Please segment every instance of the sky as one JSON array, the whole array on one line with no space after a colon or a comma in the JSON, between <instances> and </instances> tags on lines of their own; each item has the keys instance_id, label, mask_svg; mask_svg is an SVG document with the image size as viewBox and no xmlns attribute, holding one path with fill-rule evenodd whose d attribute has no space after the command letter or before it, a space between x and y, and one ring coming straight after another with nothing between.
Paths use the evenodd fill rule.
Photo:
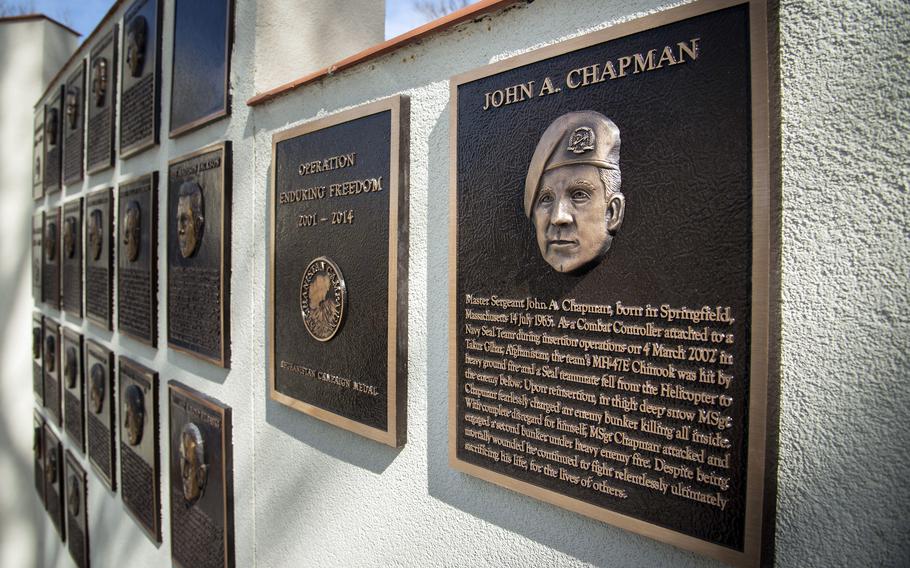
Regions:
<instances>
[{"instance_id":1,"label":"sky","mask_svg":"<svg viewBox=\"0 0 910 568\"><path fill-rule=\"evenodd\" d=\"M34 4L35 12L42 13L71 27L82 34L83 39L90 33L113 4L113 0L18 0L12 0L10 4L22 3L27 5ZM399 35L427 22L427 18L416 10L413 6L413 0L386 0L386 39Z\"/></svg>"}]
</instances>

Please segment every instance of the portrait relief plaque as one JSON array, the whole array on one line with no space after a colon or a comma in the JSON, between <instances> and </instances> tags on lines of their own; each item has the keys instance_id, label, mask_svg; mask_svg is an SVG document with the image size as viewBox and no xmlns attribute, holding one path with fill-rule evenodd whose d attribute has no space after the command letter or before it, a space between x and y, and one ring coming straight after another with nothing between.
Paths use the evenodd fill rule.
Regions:
<instances>
[{"instance_id":1,"label":"portrait relief plaque","mask_svg":"<svg viewBox=\"0 0 910 568\"><path fill-rule=\"evenodd\" d=\"M121 461L121 494L125 508L153 542L161 542L159 470L158 407L158 374L128 358L121 356L119 360L120 449Z\"/></svg>"},{"instance_id":2,"label":"portrait relief plaque","mask_svg":"<svg viewBox=\"0 0 910 568\"><path fill-rule=\"evenodd\" d=\"M62 233L61 241L62 245L62 308L71 315L79 317L83 316L83 233L82 224L83 204L82 197L68 202L63 206Z\"/></svg>"},{"instance_id":3,"label":"portrait relief plaque","mask_svg":"<svg viewBox=\"0 0 910 568\"><path fill-rule=\"evenodd\" d=\"M85 244L85 308L86 318L91 322L108 330L112 329L112 286L113 280L112 261L113 255L112 226L113 201L111 188L105 188L86 195Z\"/></svg>"},{"instance_id":4,"label":"portrait relief plaque","mask_svg":"<svg viewBox=\"0 0 910 568\"><path fill-rule=\"evenodd\" d=\"M114 362L113 353L94 341L87 339L85 352L86 392L85 396L87 433L87 446L89 462L104 484L112 491L116 489L115 466L115 435Z\"/></svg>"},{"instance_id":5,"label":"portrait relief plaque","mask_svg":"<svg viewBox=\"0 0 910 568\"><path fill-rule=\"evenodd\" d=\"M36 409L33 413L33 449L34 471L34 478L35 488L42 506L46 507L44 472L44 430L45 422L43 417Z\"/></svg>"},{"instance_id":6,"label":"portrait relief plaque","mask_svg":"<svg viewBox=\"0 0 910 568\"><path fill-rule=\"evenodd\" d=\"M120 155L123 159L159 143L160 104L160 55L161 39L160 35L161 5L157 0L136 0L124 15L123 30L120 127Z\"/></svg>"},{"instance_id":7,"label":"portrait relief plaque","mask_svg":"<svg viewBox=\"0 0 910 568\"><path fill-rule=\"evenodd\" d=\"M62 97L63 88L59 86L50 91L50 98L44 109L44 162L43 185L45 195L61 190L63 134Z\"/></svg>"},{"instance_id":8,"label":"portrait relief plaque","mask_svg":"<svg viewBox=\"0 0 910 568\"><path fill-rule=\"evenodd\" d=\"M215 0L207 2L199 2L192 0L177 0L175 4L172 77L170 112L170 137L173 138L230 114L229 76L230 72L230 58L233 35L233 0Z\"/></svg>"},{"instance_id":9,"label":"portrait relief plaque","mask_svg":"<svg viewBox=\"0 0 910 568\"><path fill-rule=\"evenodd\" d=\"M155 347L157 343L157 195L158 176L155 172L132 181L121 183L119 189L118 205L117 278L117 308L118 329L136 339Z\"/></svg>"},{"instance_id":10,"label":"portrait relief plaque","mask_svg":"<svg viewBox=\"0 0 910 568\"><path fill-rule=\"evenodd\" d=\"M78 568L89 568L89 527L87 517L87 482L86 473L72 452L67 450L65 456L64 484L65 489L68 548L71 556Z\"/></svg>"},{"instance_id":11,"label":"portrait relief plaque","mask_svg":"<svg viewBox=\"0 0 910 568\"><path fill-rule=\"evenodd\" d=\"M43 158L44 142L44 106L40 103L36 109L34 121L33 154L32 175L33 173L33 199L37 201L43 198L44 194L43 185L43 166L44 162Z\"/></svg>"},{"instance_id":12,"label":"portrait relief plaque","mask_svg":"<svg viewBox=\"0 0 910 568\"><path fill-rule=\"evenodd\" d=\"M44 401L43 359L44 347L44 316L39 312L33 312L33 319L32 351L33 355L33 391L39 404L43 407Z\"/></svg>"},{"instance_id":13,"label":"portrait relief plaque","mask_svg":"<svg viewBox=\"0 0 910 568\"><path fill-rule=\"evenodd\" d=\"M395 448L406 442L408 186L409 99L395 96L277 133L272 139L272 184L269 208L271 221L269 308L270 398L300 411Z\"/></svg>"},{"instance_id":14,"label":"portrait relief plaque","mask_svg":"<svg viewBox=\"0 0 910 568\"><path fill-rule=\"evenodd\" d=\"M85 63L83 60L69 77L64 87L63 112L63 183L68 186L79 183L83 178L84 140L85 110Z\"/></svg>"},{"instance_id":15,"label":"portrait relief plaque","mask_svg":"<svg viewBox=\"0 0 910 568\"><path fill-rule=\"evenodd\" d=\"M169 472L172 556L174 565L184 568L229 568L234 566L232 438L230 408L207 396L175 381L169 381L169 425L170 447Z\"/></svg>"},{"instance_id":16,"label":"portrait relief plaque","mask_svg":"<svg viewBox=\"0 0 910 568\"><path fill-rule=\"evenodd\" d=\"M83 359L83 335L64 327L63 332L62 357L62 375L64 399L64 429L71 440L75 442L75 447L81 452L85 452L85 414L84 399L85 387Z\"/></svg>"},{"instance_id":17,"label":"portrait relief plaque","mask_svg":"<svg viewBox=\"0 0 910 568\"><path fill-rule=\"evenodd\" d=\"M65 540L64 505L64 488L63 477L64 473L62 445L48 424L45 422L43 431L44 445L44 475L46 510L62 540Z\"/></svg>"},{"instance_id":18,"label":"portrait relief plaque","mask_svg":"<svg viewBox=\"0 0 910 568\"><path fill-rule=\"evenodd\" d=\"M86 151L86 170L90 175L114 166L114 140L118 50L118 28L116 24L107 34L101 37L91 51L88 72L89 86L87 96L88 116Z\"/></svg>"},{"instance_id":19,"label":"portrait relief plaque","mask_svg":"<svg viewBox=\"0 0 910 568\"><path fill-rule=\"evenodd\" d=\"M230 142L223 142L169 162L168 174L167 245L167 334L169 346L224 368L230 367L230 287L231 149Z\"/></svg>"},{"instance_id":20,"label":"portrait relief plaque","mask_svg":"<svg viewBox=\"0 0 910 568\"><path fill-rule=\"evenodd\" d=\"M60 225L61 209L57 207L50 210L43 215L44 222L42 243L43 247L42 256L42 298L44 302L55 309L60 309L61 297L61 231Z\"/></svg>"},{"instance_id":21,"label":"portrait relief plaque","mask_svg":"<svg viewBox=\"0 0 910 568\"><path fill-rule=\"evenodd\" d=\"M61 357L61 341L59 324L50 318L45 318L44 325L43 349L44 405L49 416L58 426L62 426L62 398L61 371L62 364Z\"/></svg>"},{"instance_id":22,"label":"portrait relief plaque","mask_svg":"<svg viewBox=\"0 0 910 568\"><path fill-rule=\"evenodd\" d=\"M761 562L764 488L768 390L769 175L766 4L720 1L695 3L600 31L461 75L451 81L450 305L449 456L453 468L568 509L739 566L756 566Z\"/></svg>"}]
</instances>

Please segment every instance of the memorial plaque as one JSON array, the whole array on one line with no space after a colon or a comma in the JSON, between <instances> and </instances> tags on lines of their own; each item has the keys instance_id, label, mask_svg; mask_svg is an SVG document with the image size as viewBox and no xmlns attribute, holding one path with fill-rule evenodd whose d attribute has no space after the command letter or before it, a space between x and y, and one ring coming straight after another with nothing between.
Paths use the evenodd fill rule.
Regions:
<instances>
[{"instance_id":1,"label":"memorial plaque","mask_svg":"<svg viewBox=\"0 0 910 568\"><path fill-rule=\"evenodd\" d=\"M158 143L160 118L160 55L161 40L159 23L161 19L161 4L156 0L136 0L124 15L122 62L120 126L120 157L125 158L140 152Z\"/></svg>"},{"instance_id":2,"label":"memorial plaque","mask_svg":"<svg viewBox=\"0 0 910 568\"><path fill-rule=\"evenodd\" d=\"M43 353L44 403L49 415L58 426L62 426L62 400L61 369L62 365L61 356L61 346L60 327L56 321L46 317L44 322Z\"/></svg>"},{"instance_id":3,"label":"memorial plaque","mask_svg":"<svg viewBox=\"0 0 910 568\"><path fill-rule=\"evenodd\" d=\"M35 488L43 507L46 507L44 473L44 428L45 422L43 417L36 409L33 413L33 446L34 478Z\"/></svg>"},{"instance_id":4,"label":"memorial plaque","mask_svg":"<svg viewBox=\"0 0 910 568\"><path fill-rule=\"evenodd\" d=\"M228 115L230 111L229 82L233 19L233 0L213 0L205 3L192 0L175 0L173 56L170 113L170 137L173 138Z\"/></svg>"},{"instance_id":5,"label":"memorial plaque","mask_svg":"<svg viewBox=\"0 0 910 568\"><path fill-rule=\"evenodd\" d=\"M760 563L765 465L768 376L769 180L765 3L696 2L472 71L451 80L450 321L450 463L456 469L565 508L734 564L754 566Z\"/></svg>"},{"instance_id":6,"label":"memorial plaque","mask_svg":"<svg viewBox=\"0 0 910 568\"><path fill-rule=\"evenodd\" d=\"M158 176L156 172L132 181L120 184L118 201L118 288L118 330L152 346L157 346L157 196Z\"/></svg>"},{"instance_id":7,"label":"memorial plaque","mask_svg":"<svg viewBox=\"0 0 910 568\"><path fill-rule=\"evenodd\" d=\"M87 446L89 462L104 484L112 491L116 489L115 466L115 427L116 423L114 405L114 360L112 352L92 340L87 340L85 349L86 365L86 384Z\"/></svg>"},{"instance_id":8,"label":"memorial plaque","mask_svg":"<svg viewBox=\"0 0 910 568\"><path fill-rule=\"evenodd\" d=\"M222 142L169 162L167 212L167 333L169 346L225 368L230 366L230 285L231 149L230 142Z\"/></svg>"},{"instance_id":9,"label":"memorial plaque","mask_svg":"<svg viewBox=\"0 0 910 568\"><path fill-rule=\"evenodd\" d=\"M89 193L86 198L85 243L85 307L86 317L89 321L106 329L112 329L112 284L113 280L112 267L113 248L112 237L112 217L113 209L112 191L109 187Z\"/></svg>"},{"instance_id":10,"label":"memorial plaque","mask_svg":"<svg viewBox=\"0 0 910 568\"><path fill-rule=\"evenodd\" d=\"M42 407L44 403L43 357L44 347L44 316L39 312L33 312L33 345L32 349L33 359L33 391L38 402Z\"/></svg>"},{"instance_id":11,"label":"memorial plaque","mask_svg":"<svg viewBox=\"0 0 910 568\"><path fill-rule=\"evenodd\" d=\"M64 88L63 113L63 130L64 134L63 147L63 183L68 186L76 184L83 179L84 137L85 113L85 62L81 61L76 70L68 78Z\"/></svg>"},{"instance_id":12,"label":"memorial plaque","mask_svg":"<svg viewBox=\"0 0 910 568\"><path fill-rule=\"evenodd\" d=\"M48 424L45 424L43 429L44 447L44 482L46 502L46 510L62 540L65 540L64 507L64 490L63 477L64 473L62 445Z\"/></svg>"},{"instance_id":13,"label":"memorial plaque","mask_svg":"<svg viewBox=\"0 0 910 568\"><path fill-rule=\"evenodd\" d=\"M43 185L43 169L44 131L44 106L40 103L36 109L34 121L33 152L33 163L32 167L33 179L33 199L37 201L43 198L44 194Z\"/></svg>"},{"instance_id":14,"label":"memorial plaque","mask_svg":"<svg viewBox=\"0 0 910 568\"><path fill-rule=\"evenodd\" d=\"M32 290L33 299L37 302L43 301L43 275L42 271L43 259L43 242L44 220L44 212L33 214L32 221L32 256L31 260Z\"/></svg>"},{"instance_id":15,"label":"memorial plaque","mask_svg":"<svg viewBox=\"0 0 910 568\"><path fill-rule=\"evenodd\" d=\"M43 186L45 195L61 190L62 170L62 149L63 145L62 108L62 87L58 87L50 91L50 98L44 109L44 161Z\"/></svg>"},{"instance_id":16,"label":"memorial plaque","mask_svg":"<svg viewBox=\"0 0 910 568\"><path fill-rule=\"evenodd\" d=\"M175 381L169 381L170 494L172 557L174 565L184 568L228 568L234 566L232 433L230 408L209 397Z\"/></svg>"},{"instance_id":17,"label":"memorial plaque","mask_svg":"<svg viewBox=\"0 0 910 568\"><path fill-rule=\"evenodd\" d=\"M83 313L83 233L82 224L83 202L81 197L66 203L63 207L62 234L62 308L71 315L82 318Z\"/></svg>"},{"instance_id":18,"label":"memorial plaque","mask_svg":"<svg viewBox=\"0 0 910 568\"><path fill-rule=\"evenodd\" d=\"M120 417L121 493L126 509L153 542L161 543L159 468L158 407L158 374L122 355L119 359L119 393Z\"/></svg>"},{"instance_id":19,"label":"memorial plaque","mask_svg":"<svg viewBox=\"0 0 910 568\"><path fill-rule=\"evenodd\" d=\"M87 95L88 115L86 158L86 170L90 175L114 166L114 140L116 100L118 27L115 25L107 34L102 37L92 49L89 61L89 91Z\"/></svg>"},{"instance_id":20,"label":"memorial plaque","mask_svg":"<svg viewBox=\"0 0 910 568\"><path fill-rule=\"evenodd\" d=\"M42 256L42 298L44 302L55 309L60 309L61 297L60 289L61 285L61 232L60 227L61 209L57 207L50 210L43 215L44 223L42 243L43 247Z\"/></svg>"},{"instance_id":21,"label":"memorial plaque","mask_svg":"<svg viewBox=\"0 0 910 568\"><path fill-rule=\"evenodd\" d=\"M85 409L84 405L85 391L85 375L83 363L83 336L73 330L63 328L63 346L62 350L63 366L62 373L64 400L64 429L80 452L85 452Z\"/></svg>"},{"instance_id":22,"label":"memorial plaque","mask_svg":"<svg viewBox=\"0 0 910 568\"><path fill-rule=\"evenodd\" d=\"M395 96L273 135L269 312L271 398L307 414L391 446L402 446L406 440L407 336L408 137L409 109L407 97Z\"/></svg>"},{"instance_id":23,"label":"memorial plaque","mask_svg":"<svg viewBox=\"0 0 910 568\"><path fill-rule=\"evenodd\" d=\"M70 554L78 568L89 568L89 528L87 516L87 480L85 471L78 462L75 455L67 449L65 457L65 489L68 544Z\"/></svg>"}]
</instances>

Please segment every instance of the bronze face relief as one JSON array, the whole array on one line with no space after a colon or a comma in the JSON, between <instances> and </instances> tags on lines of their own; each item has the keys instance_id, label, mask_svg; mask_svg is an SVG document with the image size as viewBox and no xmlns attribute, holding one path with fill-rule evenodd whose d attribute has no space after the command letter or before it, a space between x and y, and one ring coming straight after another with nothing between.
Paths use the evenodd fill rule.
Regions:
<instances>
[{"instance_id":1,"label":"bronze face relief","mask_svg":"<svg viewBox=\"0 0 910 568\"><path fill-rule=\"evenodd\" d=\"M195 181L186 181L181 185L179 192L176 221L179 247L180 253L183 258L189 258L195 255L202 240L204 228L204 202L201 188Z\"/></svg>"},{"instance_id":2,"label":"bronze face relief","mask_svg":"<svg viewBox=\"0 0 910 568\"><path fill-rule=\"evenodd\" d=\"M67 217L64 222L64 232L63 237L64 251L67 258L71 258L75 257L77 237L77 220L73 217Z\"/></svg>"},{"instance_id":3,"label":"bronze face relief","mask_svg":"<svg viewBox=\"0 0 910 568\"><path fill-rule=\"evenodd\" d=\"M127 206L123 221L123 243L126 257L129 262L135 262L139 256L141 235L141 222L140 207L138 201L132 200Z\"/></svg>"},{"instance_id":4,"label":"bronze face relief","mask_svg":"<svg viewBox=\"0 0 910 568\"><path fill-rule=\"evenodd\" d=\"M144 394L141 388L135 384L131 384L126 389L124 397L124 427L126 431L128 443L132 446L138 446L142 439L145 416L145 407Z\"/></svg>"},{"instance_id":5,"label":"bronze face relief","mask_svg":"<svg viewBox=\"0 0 910 568\"><path fill-rule=\"evenodd\" d=\"M68 346L65 351L64 366L64 376L66 380L66 386L71 389L76 386L77 372L78 361L77 360L77 353L75 347L71 346Z\"/></svg>"},{"instance_id":6,"label":"bronze face relief","mask_svg":"<svg viewBox=\"0 0 910 568\"><path fill-rule=\"evenodd\" d=\"M106 58L102 57L94 61L92 68L92 93L94 97L94 102L96 107L103 107L105 103L108 86L108 63Z\"/></svg>"},{"instance_id":7,"label":"bronze face relief","mask_svg":"<svg viewBox=\"0 0 910 568\"><path fill-rule=\"evenodd\" d=\"M98 260L101 256L103 240L103 218L101 209L94 209L90 214L88 220L88 236L88 246L92 260Z\"/></svg>"},{"instance_id":8,"label":"bronze face relief","mask_svg":"<svg viewBox=\"0 0 910 568\"><path fill-rule=\"evenodd\" d=\"M65 102L65 113L69 129L75 129L78 125L78 112L79 90L77 87L72 87L67 92Z\"/></svg>"},{"instance_id":9,"label":"bronze face relief","mask_svg":"<svg viewBox=\"0 0 910 568\"><path fill-rule=\"evenodd\" d=\"M179 460L182 483L183 494L186 506L190 506L198 500L204 492L207 480L208 468L205 457L205 445L203 435L198 426L191 422L185 425L180 436Z\"/></svg>"},{"instance_id":10,"label":"bronze face relief","mask_svg":"<svg viewBox=\"0 0 910 568\"><path fill-rule=\"evenodd\" d=\"M343 320L346 289L344 279L337 265L329 259L324 257L319 257L309 264L302 277L300 293L301 311L305 326L310 335L319 341L327 341L333 338L339 329Z\"/></svg>"},{"instance_id":11,"label":"bronze face relief","mask_svg":"<svg viewBox=\"0 0 910 568\"><path fill-rule=\"evenodd\" d=\"M49 373L54 373L56 369L56 338L52 335L48 335L45 340L45 359L44 363L46 371Z\"/></svg>"},{"instance_id":12,"label":"bronze face relief","mask_svg":"<svg viewBox=\"0 0 910 568\"><path fill-rule=\"evenodd\" d=\"M50 108L48 111L45 124L45 129L46 141L48 146L53 146L57 144L57 139L59 127L58 116L58 112L57 108Z\"/></svg>"},{"instance_id":13,"label":"bronze face relief","mask_svg":"<svg viewBox=\"0 0 910 568\"><path fill-rule=\"evenodd\" d=\"M53 262L56 258L57 232L57 226L55 222L49 222L46 227L44 238L44 247L47 260Z\"/></svg>"},{"instance_id":14,"label":"bronze face relief","mask_svg":"<svg viewBox=\"0 0 910 568\"><path fill-rule=\"evenodd\" d=\"M56 447L55 449L49 451L47 458L47 463L45 467L45 479L47 484L52 485L56 483L58 470L58 459Z\"/></svg>"},{"instance_id":15,"label":"bronze face relief","mask_svg":"<svg viewBox=\"0 0 910 568\"><path fill-rule=\"evenodd\" d=\"M91 409L94 414L100 414L103 408L106 386L106 375L104 367L101 363L95 363L92 367L90 375L91 375L90 397Z\"/></svg>"},{"instance_id":16,"label":"bronze face relief","mask_svg":"<svg viewBox=\"0 0 910 568\"><path fill-rule=\"evenodd\" d=\"M127 55L127 62L132 77L138 77L142 75L145 59L145 53L147 41L147 36L148 24L145 17L141 16L137 16L131 21L127 32L128 38Z\"/></svg>"},{"instance_id":17,"label":"bronze face relief","mask_svg":"<svg viewBox=\"0 0 910 568\"><path fill-rule=\"evenodd\" d=\"M81 506L81 493L79 487L79 481L76 475L72 474L68 478L67 497L67 502L69 513L72 516L76 517L79 515Z\"/></svg>"}]
</instances>

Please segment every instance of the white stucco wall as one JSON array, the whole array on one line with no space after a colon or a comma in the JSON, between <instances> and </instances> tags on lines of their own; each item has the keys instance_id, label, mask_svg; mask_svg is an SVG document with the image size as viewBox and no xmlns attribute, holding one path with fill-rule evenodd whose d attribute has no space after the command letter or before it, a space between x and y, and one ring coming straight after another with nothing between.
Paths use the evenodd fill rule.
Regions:
<instances>
[{"instance_id":1,"label":"white stucco wall","mask_svg":"<svg viewBox=\"0 0 910 568\"><path fill-rule=\"evenodd\" d=\"M166 401L166 381L176 378L229 404L234 412L236 566L714 566L718 563L530 499L449 469L447 462L447 282L449 155L449 77L463 71L676 4L657 0L541 0L469 23L298 90L261 107L248 108L243 101L275 84L260 78L258 65L266 57L281 58L261 32L267 13L260 2L237 0L232 70L233 116L142 153L64 193L67 199L94 188L155 170L165 173L168 160L224 138L233 141L232 299L232 370L222 371L165 348L165 257L159 257L159 350L150 348L64 315L65 323L160 372L160 400ZM783 2L780 9L781 327L781 405L777 561L780 566L901 566L910 563L907 514L910 492L902 480L910 462L910 428L903 419L910 396L907 347L910 324L908 228L910 84L906 71L909 7L900 2ZM267 197L273 132L398 92L411 98L408 443L399 451L371 442L268 400L266 383ZM109 493L90 471L89 510L93 566L157 567L170 564L167 479L162 478L164 543L153 546L124 511L119 493ZM3 415L15 420L19 468L11 471L22 494L31 498L30 403L12 413L4 366ZM43 514L33 524L42 566L70 566L72 562ZM26 280L10 320L27 332L31 306ZM172 2L165 3L162 61L171 61ZM168 125L170 72L162 74L162 124ZM19 377L30 375L26 342L15 359ZM20 210L24 259L31 208ZM7 553L9 534L6 516L0 524L0 545ZM22 146L30 149L31 113ZM159 186L159 211L165 211L164 188ZM169 453L167 436L161 438L162 457ZM18 190L28 195L29 176ZM166 406L158 410L166 430ZM59 193L44 202L56 207ZM163 221L157 239L166 242Z\"/></svg>"}]
</instances>

